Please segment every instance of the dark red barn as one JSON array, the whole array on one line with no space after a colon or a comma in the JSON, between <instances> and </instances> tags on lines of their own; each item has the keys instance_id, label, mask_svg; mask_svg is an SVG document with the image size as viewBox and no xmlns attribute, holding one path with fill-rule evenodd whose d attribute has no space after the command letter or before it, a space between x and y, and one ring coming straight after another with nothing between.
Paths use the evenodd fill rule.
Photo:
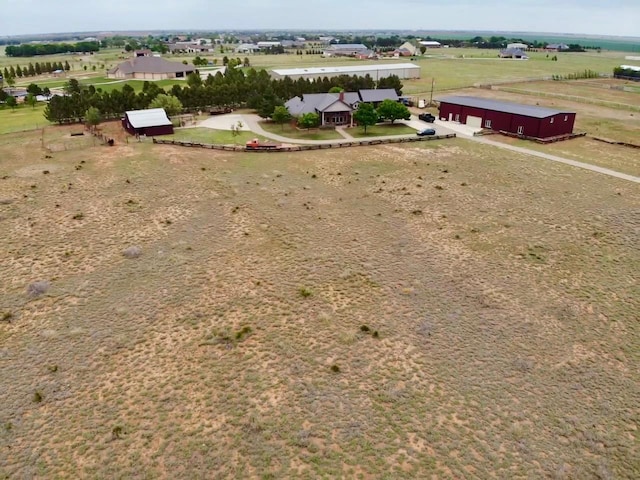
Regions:
<instances>
[{"instance_id":1,"label":"dark red barn","mask_svg":"<svg viewBox=\"0 0 640 480\"><path fill-rule=\"evenodd\" d=\"M174 134L173 125L163 108L152 109L131 111L127 111L122 121L123 126L127 132L133 135L141 135L152 136Z\"/></svg>"},{"instance_id":2,"label":"dark red barn","mask_svg":"<svg viewBox=\"0 0 640 480\"><path fill-rule=\"evenodd\" d=\"M562 111L541 107L476 97L458 96L450 96L439 99L440 103L439 116L441 120L454 121L476 127L508 132L524 136L544 139L573 133L573 129L576 116L575 112Z\"/></svg>"}]
</instances>

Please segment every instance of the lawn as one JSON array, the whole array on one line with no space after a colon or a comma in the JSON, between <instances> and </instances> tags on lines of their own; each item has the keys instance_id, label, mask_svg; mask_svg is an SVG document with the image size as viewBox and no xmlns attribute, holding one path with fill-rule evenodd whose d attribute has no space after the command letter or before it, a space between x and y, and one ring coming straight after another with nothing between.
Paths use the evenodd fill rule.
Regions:
<instances>
[{"instance_id":1,"label":"lawn","mask_svg":"<svg viewBox=\"0 0 640 480\"><path fill-rule=\"evenodd\" d=\"M137 143L63 151L45 157L39 132L17 134L13 144L0 144L0 264L4 267L0 288L0 385L5 385L0 406L0 478L412 478L640 478L637 432L640 344L640 312L637 184L459 139L444 141L286 153L252 154Z\"/></svg>"},{"instance_id":2,"label":"lawn","mask_svg":"<svg viewBox=\"0 0 640 480\"><path fill-rule=\"evenodd\" d=\"M280 125L273 122L264 121L259 124L265 131L285 137L293 139L314 140L324 140L345 139L334 129L320 129L300 130L289 124Z\"/></svg>"},{"instance_id":3,"label":"lawn","mask_svg":"<svg viewBox=\"0 0 640 480\"><path fill-rule=\"evenodd\" d=\"M192 142L214 144L234 144L243 145L248 141L254 138L258 138L261 140L266 140L252 132L242 131L238 135L234 137L231 131L223 130L218 130L206 128L179 128L174 130L174 135L167 135L158 138L163 139L171 139Z\"/></svg>"},{"instance_id":4,"label":"lawn","mask_svg":"<svg viewBox=\"0 0 640 480\"><path fill-rule=\"evenodd\" d=\"M0 134L6 134L6 133L37 129L51 124L44 118L43 114L45 106L43 103L38 103L35 108L21 104L13 110L6 106L0 107Z\"/></svg>"},{"instance_id":5,"label":"lawn","mask_svg":"<svg viewBox=\"0 0 640 480\"><path fill-rule=\"evenodd\" d=\"M354 137L360 138L365 137L387 136L416 134L416 129L401 123L396 124L379 124L367 127L366 134L363 127L354 127L346 130L346 132Z\"/></svg>"}]
</instances>

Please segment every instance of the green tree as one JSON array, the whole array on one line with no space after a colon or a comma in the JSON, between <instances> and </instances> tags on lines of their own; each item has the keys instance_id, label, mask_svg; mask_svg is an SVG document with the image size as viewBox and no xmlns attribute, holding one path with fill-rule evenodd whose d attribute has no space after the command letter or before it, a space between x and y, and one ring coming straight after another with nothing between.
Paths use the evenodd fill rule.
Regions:
<instances>
[{"instance_id":1,"label":"green tree","mask_svg":"<svg viewBox=\"0 0 640 480\"><path fill-rule=\"evenodd\" d=\"M9 96L6 100L6 104L13 109L14 111L17 105L17 101L15 97L11 96Z\"/></svg>"},{"instance_id":2,"label":"green tree","mask_svg":"<svg viewBox=\"0 0 640 480\"><path fill-rule=\"evenodd\" d=\"M32 107L32 109L34 109L36 104L37 104L37 100L36 96L30 93L25 97L25 103L26 103Z\"/></svg>"},{"instance_id":3,"label":"green tree","mask_svg":"<svg viewBox=\"0 0 640 480\"><path fill-rule=\"evenodd\" d=\"M248 57L245 57L243 63L244 67L250 67L250 61Z\"/></svg>"},{"instance_id":4,"label":"green tree","mask_svg":"<svg viewBox=\"0 0 640 480\"><path fill-rule=\"evenodd\" d=\"M94 107L91 107L86 110L85 115L84 114L86 124L90 126L92 129L99 125L102 119L101 113L98 109Z\"/></svg>"},{"instance_id":5,"label":"green tree","mask_svg":"<svg viewBox=\"0 0 640 480\"><path fill-rule=\"evenodd\" d=\"M426 51L427 47L423 45L420 47L420 51L422 55L424 55Z\"/></svg>"},{"instance_id":6,"label":"green tree","mask_svg":"<svg viewBox=\"0 0 640 480\"><path fill-rule=\"evenodd\" d=\"M320 117L318 113L309 112L311 113L306 113L300 116L298 120L298 125L302 128L308 129L318 127L320 123Z\"/></svg>"},{"instance_id":7,"label":"green tree","mask_svg":"<svg viewBox=\"0 0 640 480\"><path fill-rule=\"evenodd\" d=\"M168 116L176 115L182 112L183 106L179 99L172 95L159 94L150 104L149 107L152 108L164 108L164 109Z\"/></svg>"},{"instance_id":8,"label":"green tree","mask_svg":"<svg viewBox=\"0 0 640 480\"><path fill-rule=\"evenodd\" d=\"M71 69L71 67L67 60L66 62L65 60L64 66L63 68L61 63L59 63L59 66L58 66L60 70L70 71Z\"/></svg>"},{"instance_id":9,"label":"green tree","mask_svg":"<svg viewBox=\"0 0 640 480\"><path fill-rule=\"evenodd\" d=\"M23 72L21 67L18 65L16 68L16 76L20 78L23 76Z\"/></svg>"},{"instance_id":10,"label":"green tree","mask_svg":"<svg viewBox=\"0 0 640 480\"><path fill-rule=\"evenodd\" d=\"M375 109L372 104L366 103L362 103L353 115L354 120L361 126L364 128L364 132L366 133L367 127L375 125L378 121L378 115Z\"/></svg>"},{"instance_id":11,"label":"green tree","mask_svg":"<svg viewBox=\"0 0 640 480\"><path fill-rule=\"evenodd\" d=\"M338 86L335 86L329 89L329 93L339 93L344 92L344 89L342 87Z\"/></svg>"},{"instance_id":12,"label":"green tree","mask_svg":"<svg viewBox=\"0 0 640 480\"><path fill-rule=\"evenodd\" d=\"M202 86L202 80L199 74L197 73L192 73L187 76L187 83L189 87L194 88L194 89Z\"/></svg>"},{"instance_id":13,"label":"green tree","mask_svg":"<svg viewBox=\"0 0 640 480\"><path fill-rule=\"evenodd\" d=\"M228 56L224 56L223 59L223 65L226 66L228 65L229 61L229 60Z\"/></svg>"},{"instance_id":14,"label":"green tree","mask_svg":"<svg viewBox=\"0 0 640 480\"><path fill-rule=\"evenodd\" d=\"M27 88L27 92L33 95L40 95L42 94L42 90L37 84L33 83L31 83Z\"/></svg>"},{"instance_id":15,"label":"green tree","mask_svg":"<svg viewBox=\"0 0 640 480\"><path fill-rule=\"evenodd\" d=\"M69 94L80 93L81 89L80 85L77 79L72 78L65 84L64 89L67 94Z\"/></svg>"},{"instance_id":16,"label":"green tree","mask_svg":"<svg viewBox=\"0 0 640 480\"><path fill-rule=\"evenodd\" d=\"M381 78L377 83L377 87L375 87L379 89L388 88L394 88L398 96L402 95L403 85L399 77L395 75L390 76L385 78Z\"/></svg>"},{"instance_id":17,"label":"green tree","mask_svg":"<svg viewBox=\"0 0 640 480\"><path fill-rule=\"evenodd\" d=\"M385 99L378 107L377 112L379 117L383 119L391 121L392 125L398 119L410 120L410 113L407 107L403 104L389 99Z\"/></svg>"},{"instance_id":18,"label":"green tree","mask_svg":"<svg viewBox=\"0 0 640 480\"><path fill-rule=\"evenodd\" d=\"M271 117L274 122L281 125L282 129L284 129L284 123L285 123L291 120L291 115L288 110L285 106L276 106Z\"/></svg>"},{"instance_id":19,"label":"green tree","mask_svg":"<svg viewBox=\"0 0 640 480\"><path fill-rule=\"evenodd\" d=\"M7 84L10 88L14 87L16 82L15 81L15 77L11 76L6 77L5 80Z\"/></svg>"},{"instance_id":20,"label":"green tree","mask_svg":"<svg viewBox=\"0 0 640 480\"><path fill-rule=\"evenodd\" d=\"M51 96L51 92L49 88L50 87L44 87L42 91L42 94L46 96L46 97L50 97Z\"/></svg>"}]
</instances>

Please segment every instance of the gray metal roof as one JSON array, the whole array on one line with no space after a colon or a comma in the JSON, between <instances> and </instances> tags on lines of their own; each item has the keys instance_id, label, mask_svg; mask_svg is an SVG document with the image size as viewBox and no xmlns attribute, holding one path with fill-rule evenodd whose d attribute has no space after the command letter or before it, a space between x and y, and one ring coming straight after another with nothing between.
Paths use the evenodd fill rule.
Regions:
<instances>
[{"instance_id":1,"label":"gray metal roof","mask_svg":"<svg viewBox=\"0 0 640 480\"><path fill-rule=\"evenodd\" d=\"M437 98L438 102L465 106L526 116L536 118L546 118L555 115L565 113L576 113L562 110L556 110L543 107L526 105L510 102L477 97L459 96L449 96Z\"/></svg>"},{"instance_id":2,"label":"gray metal roof","mask_svg":"<svg viewBox=\"0 0 640 480\"><path fill-rule=\"evenodd\" d=\"M176 62L171 62L159 57L147 56L135 57L127 61L121 63L110 72L113 72L120 69L124 74L141 73L177 73L182 72L186 74L191 73L195 71L195 67Z\"/></svg>"},{"instance_id":3,"label":"gray metal roof","mask_svg":"<svg viewBox=\"0 0 640 480\"><path fill-rule=\"evenodd\" d=\"M147 127L173 125L172 124L163 108L152 109L131 111L127 111L126 115L132 127L137 128L145 128Z\"/></svg>"},{"instance_id":4,"label":"gray metal roof","mask_svg":"<svg viewBox=\"0 0 640 480\"><path fill-rule=\"evenodd\" d=\"M363 44L333 44L328 47L328 50L367 50L367 47Z\"/></svg>"},{"instance_id":5,"label":"gray metal roof","mask_svg":"<svg viewBox=\"0 0 640 480\"><path fill-rule=\"evenodd\" d=\"M394 101L398 101L399 97L394 89L363 89L359 91L363 102L382 102L383 100L390 99Z\"/></svg>"}]
</instances>

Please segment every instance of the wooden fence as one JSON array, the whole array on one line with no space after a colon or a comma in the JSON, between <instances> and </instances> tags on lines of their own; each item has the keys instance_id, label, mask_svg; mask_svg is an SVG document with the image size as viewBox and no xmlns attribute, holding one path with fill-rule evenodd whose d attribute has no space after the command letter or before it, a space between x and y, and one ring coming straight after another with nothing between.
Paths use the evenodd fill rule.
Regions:
<instances>
[{"instance_id":1,"label":"wooden fence","mask_svg":"<svg viewBox=\"0 0 640 480\"><path fill-rule=\"evenodd\" d=\"M232 145L206 144L202 143L173 140L166 140L153 138L153 143L158 144L200 148L228 151L243 152L256 152L260 153L267 152L295 152L315 150L369 146L387 144L410 143L446 139L455 138L457 134L448 134L446 135L441 135L421 137L411 137L395 138L375 140L364 140L345 142L341 142L280 147L272 149L247 150L244 146Z\"/></svg>"}]
</instances>

